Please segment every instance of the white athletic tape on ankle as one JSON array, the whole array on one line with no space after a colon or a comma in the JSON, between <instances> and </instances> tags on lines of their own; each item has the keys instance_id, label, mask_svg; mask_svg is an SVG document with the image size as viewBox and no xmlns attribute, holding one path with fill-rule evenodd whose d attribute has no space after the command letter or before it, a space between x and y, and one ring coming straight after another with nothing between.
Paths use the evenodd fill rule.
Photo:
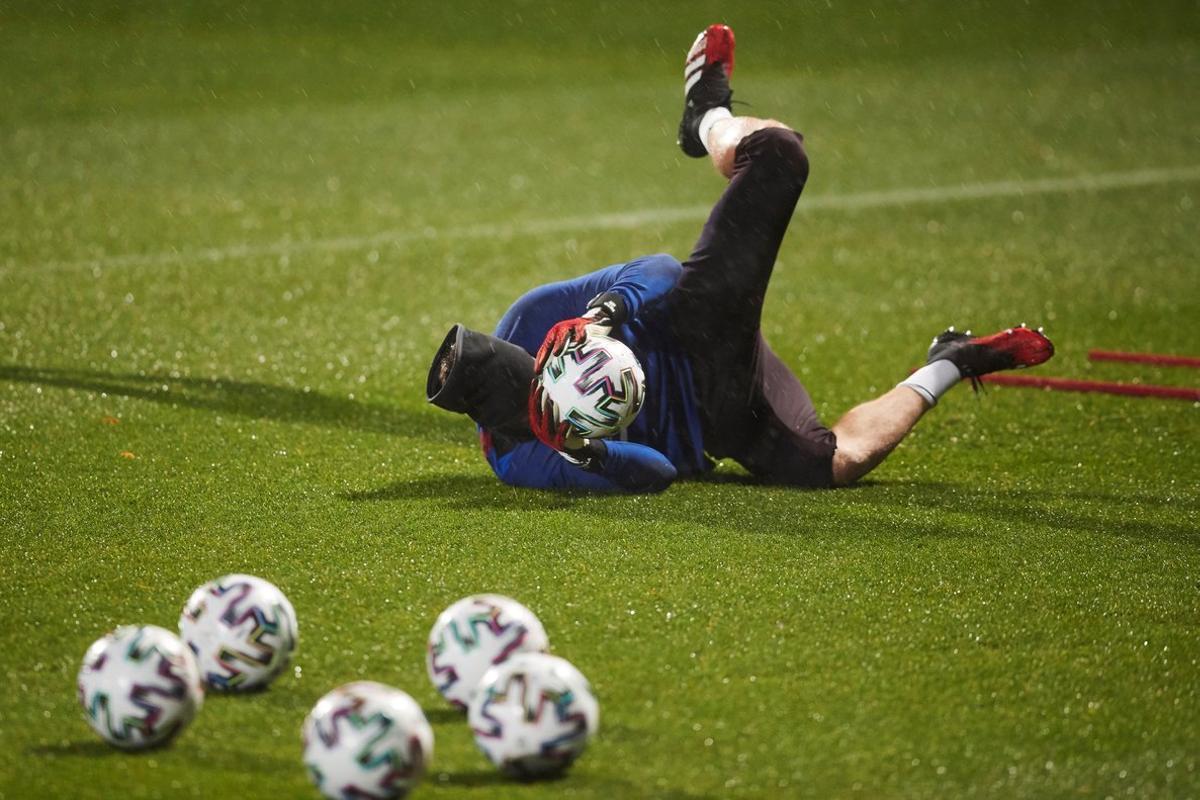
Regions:
<instances>
[{"instance_id":1,"label":"white athletic tape on ankle","mask_svg":"<svg viewBox=\"0 0 1200 800\"><path fill-rule=\"evenodd\" d=\"M733 115L729 109L722 107L718 107L709 110L705 113L700 122L698 128L698 135L701 142L704 146L706 150L710 149L708 145L708 136L715 123L724 119L730 119Z\"/></svg>"},{"instance_id":2,"label":"white athletic tape on ankle","mask_svg":"<svg viewBox=\"0 0 1200 800\"><path fill-rule=\"evenodd\" d=\"M936 405L939 398L947 391L962 380L961 371L949 360L942 359L920 368L907 379L903 381L898 385L907 386L917 392L932 405Z\"/></svg>"}]
</instances>

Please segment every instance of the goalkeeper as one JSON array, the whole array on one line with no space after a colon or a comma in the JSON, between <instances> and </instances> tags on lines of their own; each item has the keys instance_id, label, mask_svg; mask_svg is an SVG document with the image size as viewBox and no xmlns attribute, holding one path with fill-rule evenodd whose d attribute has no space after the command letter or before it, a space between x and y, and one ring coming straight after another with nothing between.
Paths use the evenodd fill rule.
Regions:
<instances>
[{"instance_id":1,"label":"goalkeeper","mask_svg":"<svg viewBox=\"0 0 1200 800\"><path fill-rule=\"evenodd\" d=\"M454 325L434 358L426 386L427 399L444 409L468 414L478 425L485 456L499 479L516 486L614 491L660 491L676 480L708 472L716 459L732 458L762 481L818 489L852 484L879 464L950 387L994 371L1040 364L1052 356L1054 347L1042 333L1021 327L978 338L951 329L934 338L926 365L880 397L853 408L830 428L823 425L804 386L769 348L760 331L761 310L775 259L809 172L802 136L777 121L731 115L729 79L734 67L734 33L724 25L712 25L698 36L685 61L685 105L678 142L689 157L708 157L730 183L713 208L689 259L681 264L667 254L644 257L568 281L538 287L520 298L502 318L493 337ZM580 439L530 385L548 357L591 332L609 333L635 351L647 377L642 412L617 440Z\"/></svg>"}]
</instances>

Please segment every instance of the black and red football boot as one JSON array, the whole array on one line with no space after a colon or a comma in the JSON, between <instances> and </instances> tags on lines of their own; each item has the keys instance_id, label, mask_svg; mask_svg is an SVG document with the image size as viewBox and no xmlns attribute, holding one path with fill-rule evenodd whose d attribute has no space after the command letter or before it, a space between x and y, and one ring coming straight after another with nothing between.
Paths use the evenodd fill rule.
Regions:
<instances>
[{"instance_id":1,"label":"black and red football boot","mask_svg":"<svg viewBox=\"0 0 1200 800\"><path fill-rule=\"evenodd\" d=\"M970 332L958 332L952 327L934 338L928 352L927 364L940 360L949 360L959 369L964 378L969 378L978 392L981 377L992 372L1033 366L1043 363L1054 355L1054 345L1040 330L1032 330L1023 324L988 336L973 337Z\"/></svg>"},{"instance_id":2,"label":"black and red football boot","mask_svg":"<svg viewBox=\"0 0 1200 800\"><path fill-rule=\"evenodd\" d=\"M678 144L686 155L699 159L707 154L707 149L699 136L699 125L707 111L720 107L730 109L733 95L728 82L733 72L735 40L733 30L724 24L712 24L698 35L685 60L685 105L678 133Z\"/></svg>"}]
</instances>

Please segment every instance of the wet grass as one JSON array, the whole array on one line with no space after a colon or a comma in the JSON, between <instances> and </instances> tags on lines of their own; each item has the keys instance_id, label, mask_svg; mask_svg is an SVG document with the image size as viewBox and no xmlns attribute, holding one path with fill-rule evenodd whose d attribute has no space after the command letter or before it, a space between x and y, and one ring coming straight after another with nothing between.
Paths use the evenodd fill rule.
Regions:
<instances>
[{"instance_id":1,"label":"wet grass","mask_svg":"<svg viewBox=\"0 0 1200 800\"><path fill-rule=\"evenodd\" d=\"M754 485L733 466L658 496L604 498L515 492L491 478L468 426L422 402L427 360L452 321L486 329L524 288L651 251L687 252L699 220L649 222L625 229L545 228L546 220L708 204L722 188L713 174L674 150L679 51L717 8L458 6L457 15L314 3L302 11L92 2L61 13L18 3L0 15L0 366L0 675L0 797L313 796L299 762L299 724L310 704L338 682L365 677L404 687L432 712L437 760L420 793L450 797L1190 796L1200 791L1195 731L1200 729L1200 420L1192 403L1006 389L952 392L873 478L853 490L811 494ZM873 9L761 4L738 12L738 97L805 130L814 166L808 196L1200 165L1200 64L1194 4L1005 7L982 3ZM1180 181L1130 188L854 209L801 207L780 257L763 326L773 346L807 382L826 420L900 380L943 325L1046 324L1059 353L1041 374L1197 385L1194 371L1088 363L1089 347L1200 354L1196 182ZM286 590L301 618L299 669L254 698L213 698L172 748L132 757L98 745L75 707L73 677L87 643L118 623L172 624L194 585L234 570L265 575ZM541 615L555 649L589 675L602 702L601 736L564 782L515 786L497 778L423 676L423 640L438 611L461 595L484 590L512 594Z\"/></svg>"}]
</instances>

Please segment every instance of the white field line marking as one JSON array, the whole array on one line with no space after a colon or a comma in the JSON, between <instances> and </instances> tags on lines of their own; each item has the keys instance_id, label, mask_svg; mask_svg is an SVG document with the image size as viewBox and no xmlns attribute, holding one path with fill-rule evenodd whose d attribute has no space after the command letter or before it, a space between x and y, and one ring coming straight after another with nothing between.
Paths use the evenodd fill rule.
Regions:
<instances>
[{"instance_id":1,"label":"white field line marking","mask_svg":"<svg viewBox=\"0 0 1200 800\"><path fill-rule=\"evenodd\" d=\"M648 225L704 220L711 206L684 207L643 209L635 211L449 227L383 231L374 234L195 249L143 254L113 255L75 261L44 263L38 271L52 271L91 267L111 268L194 263L213 263L265 256L278 256L310 252L342 252L423 240L501 238L597 230L632 229ZM922 188L909 188L830 195L805 196L800 202L797 211L852 210L1054 193L1097 191L1182 182L1200 181L1200 165L1076 175L1069 177L1003 181Z\"/></svg>"}]
</instances>

